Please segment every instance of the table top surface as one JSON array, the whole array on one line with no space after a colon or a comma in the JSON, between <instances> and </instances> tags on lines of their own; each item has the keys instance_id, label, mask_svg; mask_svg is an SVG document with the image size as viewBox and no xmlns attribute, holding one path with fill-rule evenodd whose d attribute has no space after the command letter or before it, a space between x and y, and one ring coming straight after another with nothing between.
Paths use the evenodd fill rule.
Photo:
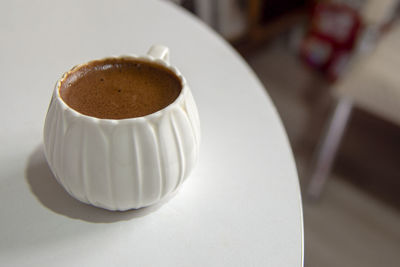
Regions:
<instances>
[{"instance_id":1,"label":"table top surface","mask_svg":"<svg viewBox=\"0 0 400 267\"><path fill-rule=\"evenodd\" d=\"M3 1L0 5L0 111L2 118L0 161L0 259L5 266L272 266L303 266L303 225L301 199L296 168L286 134L274 106L254 73L233 49L216 34L188 13L170 3L162 1L80 1L72 0L67 3L56 1ZM177 194L157 206L125 212L112 212L90 206L73 199L56 183L43 156L42 135L44 120L54 84L61 74L75 65L92 59L124 54L143 54L156 42L170 47L171 61L187 78L199 110L202 135L199 160L196 168Z\"/></svg>"}]
</instances>

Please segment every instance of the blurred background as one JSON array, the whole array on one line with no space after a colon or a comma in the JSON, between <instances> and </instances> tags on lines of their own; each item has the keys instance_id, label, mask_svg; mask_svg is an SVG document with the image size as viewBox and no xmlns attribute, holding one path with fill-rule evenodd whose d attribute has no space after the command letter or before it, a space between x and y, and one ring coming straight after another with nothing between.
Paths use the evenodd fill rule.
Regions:
<instances>
[{"instance_id":1,"label":"blurred background","mask_svg":"<svg viewBox=\"0 0 400 267\"><path fill-rule=\"evenodd\" d=\"M400 23L399 0L352 0L330 1L292 0L174 0L176 4L184 7L213 28L239 52L257 74L276 106L287 132L296 160L303 195L305 231L305 267L353 266L400 266Z\"/></svg>"}]
</instances>

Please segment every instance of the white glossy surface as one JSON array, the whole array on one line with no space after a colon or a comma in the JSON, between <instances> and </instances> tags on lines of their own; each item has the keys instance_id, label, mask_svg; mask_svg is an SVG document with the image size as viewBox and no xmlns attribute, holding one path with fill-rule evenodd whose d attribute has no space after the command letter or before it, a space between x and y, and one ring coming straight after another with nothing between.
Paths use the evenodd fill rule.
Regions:
<instances>
[{"instance_id":1,"label":"white glossy surface","mask_svg":"<svg viewBox=\"0 0 400 267\"><path fill-rule=\"evenodd\" d=\"M286 135L274 107L255 75L228 45L192 17L167 3L151 1L70 1L70 6L58 1L3 1L0 5L0 112L2 119L0 161L0 265L9 266L281 266L302 266L302 216L300 194L295 166ZM105 56L144 52L153 43L163 43L171 49L171 61L182 71L189 83L198 107L202 125L202 140L198 165L191 176L174 197L162 205L137 211L123 212L111 212L80 203L72 198L55 182L46 164L41 145L44 120L54 85L61 73L78 63Z\"/></svg>"},{"instance_id":2,"label":"white glossy surface","mask_svg":"<svg viewBox=\"0 0 400 267\"><path fill-rule=\"evenodd\" d=\"M199 117L193 97L185 79L177 69L168 63L168 48L161 46L152 46L148 56L123 56L124 59L132 59L161 65L175 73L182 85L181 93L175 101L163 109L143 117L120 120L100 119L84 115L70 108L62 99L60 95L60 86L70 74L86 64L81 65L66 73L55 86L45 121L44 132L44 150L47 161L52 172L57 180L71 196L85 203L110 210L121 210L136 209L153 205L163 200L178 189L191 173L197 161L200 141L200 130Z\"/></svg>"}]
</instances>

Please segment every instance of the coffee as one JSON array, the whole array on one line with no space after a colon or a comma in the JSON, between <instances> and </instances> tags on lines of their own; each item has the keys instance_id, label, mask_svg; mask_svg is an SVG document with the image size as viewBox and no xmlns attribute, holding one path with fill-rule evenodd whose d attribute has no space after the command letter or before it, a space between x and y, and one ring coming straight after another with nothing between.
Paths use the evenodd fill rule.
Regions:
<instances>
[{"instance_id":1,"label":"coffee","mask_svg":"<svg viewBox=\"0 0 400 267\"><path fill-rule=\"evenodd\" d=\"M68 106L83 114L94 117L105 119L120 119L133 118L148 115L164 108L173 102L179 95L182 89L182 84L178 77L171 71L163 66L148 62L133 59L121 58L114 58L92 62L72 70L62 82L60 88L60 96Z\"/></svg>"}]
</instances>

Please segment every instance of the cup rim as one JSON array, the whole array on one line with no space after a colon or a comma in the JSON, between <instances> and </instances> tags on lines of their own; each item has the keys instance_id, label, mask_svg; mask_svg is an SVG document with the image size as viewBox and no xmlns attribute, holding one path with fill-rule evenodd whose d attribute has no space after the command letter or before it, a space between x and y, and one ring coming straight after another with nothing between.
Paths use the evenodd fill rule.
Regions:
<instances>
[{"instance_id":1,"label":"cup rim","mask_svg":"<svg viewBox=\"0 0 400 267\"><path fill-rule=\"evenodd\" d=\"M57 82L55 86L55 92L57 100L60 102L64 109L71 111L74 115L97 121L101 121L114 123L119 122L126 121L138 121L156 118L161 116L166 111L173 108L177 103L181 102L187 90L187 84L186 80L181 73L176 67L171 65L170 63L158 58L148 55L139 56L134 54L130 54L130 55L112 56L91 60L81 64L76 65L62 75L62 76ZM165 107L155 112L142 116L129 118L119 119L98 118L93 116L86 115L69 106L60 95L60 91L61 85L65 79L77 69L96 62L101 61L107 60L109 59L124 59L141 61L155 64L160 65L164 67L173 72L180 82L182 87L181 91L176 99Z\"/></svg>"}]
</instances>

